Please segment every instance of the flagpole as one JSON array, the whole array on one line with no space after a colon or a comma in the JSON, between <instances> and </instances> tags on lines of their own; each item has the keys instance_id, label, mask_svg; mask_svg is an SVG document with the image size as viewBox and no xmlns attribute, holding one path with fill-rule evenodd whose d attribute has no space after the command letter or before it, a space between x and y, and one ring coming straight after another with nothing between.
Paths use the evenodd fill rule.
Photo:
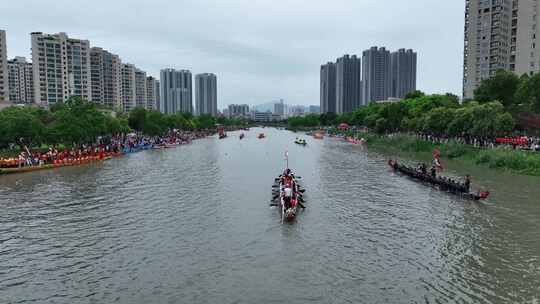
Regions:
<instances>
[{"instance_id":1,"label":"flagpole","mask_svg":"<svg viewBox=\"0 0 540 304\"><path fill-rule=\"evenodd\" d=\"M285 153L286 165L286 169L290 168L289 167L288 158L288 149L286 149Z\"/></svg>"}]
</instances>

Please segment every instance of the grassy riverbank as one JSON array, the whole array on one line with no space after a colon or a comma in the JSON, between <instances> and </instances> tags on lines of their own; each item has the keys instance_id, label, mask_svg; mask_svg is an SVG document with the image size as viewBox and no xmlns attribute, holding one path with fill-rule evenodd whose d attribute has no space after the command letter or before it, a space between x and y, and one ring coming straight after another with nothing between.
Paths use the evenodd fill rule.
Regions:
<instances>
[{"instance_id":1,"label":"grassy riverbank","mask_svg":"<svg viewBox=\"0 0 540 304\"><path fill-rule=\"evenodd\" d=\"M392 153L398 153L402 152L409 153L418 153L424 156L430 155L435 148L439 149L442 157L462 161L471 164L488 167L494 169L507 170L515 173L536 176L540 176L540 153L524 151L516 151L505 148L485 149L476 148L454 142L446 144L437 144L417 139L411 136L401 135L389 137L370 134L361 135L366 139L369 146L382 151Z\"/></svg>"}]
</instances>

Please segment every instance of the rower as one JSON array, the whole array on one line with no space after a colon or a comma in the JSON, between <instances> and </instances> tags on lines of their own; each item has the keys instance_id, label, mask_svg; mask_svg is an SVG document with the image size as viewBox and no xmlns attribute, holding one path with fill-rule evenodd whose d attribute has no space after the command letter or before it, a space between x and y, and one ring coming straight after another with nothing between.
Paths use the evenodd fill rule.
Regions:
<instances>
[{"instance_id":1,"label":"rower","mask_svg":"<svg viewBox=\"0 0 540 304\"><path fill-rule=\"evenodd\" d=\"M464 186L465 186L466 193L469 193L470 191L471 179L469 174L467 174L465 178Z\"/></svg>"},{"instance_id":2,"label":"rower","mask_svg":"<svg viewBox=\"0 0 540 304\"><path fill-rule=\"evenodd\" d=\"M426 175L427 173L427 167L425 163L422 163L420 168L423 175Z\"/></svg>"},{"instance_id":3,"label":"rower","mask_svg":"<svg viewBox=\"0 0 540 304\"><path fill-rule=\"evenodd\" d=\"M285 210L288 210L291 206L292 193L292 189L291 189L288 184L287 186L284 190L284 196L283 198Z\"/></svg>"}]
</instances>

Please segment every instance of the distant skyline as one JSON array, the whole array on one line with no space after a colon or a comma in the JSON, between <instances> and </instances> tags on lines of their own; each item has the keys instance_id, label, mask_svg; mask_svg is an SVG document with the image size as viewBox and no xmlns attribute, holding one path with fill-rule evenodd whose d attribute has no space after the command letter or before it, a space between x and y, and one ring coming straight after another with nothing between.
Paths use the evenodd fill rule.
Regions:
<instances>
[{"instance_id":1,"label":"distant skyline","mask_svg":"<svg viewBox=\"0 0 540 304\"><path fill-rule=\"evenodd\" d=\"M320 65L347 54L358 55L372 46L383 46L390 49L411 48L418 52L418 89L431 93L451 92L460 95L462 85L464 1L420 0L409 2L392 0L284 1L280 5L268 0L258 1L244 0L216 1L192 0L175 2L160 0L149 2L137 0L127 3L98 0L88 3L59 0L55 1L55 9L51 10L50 3L42 0L0 1L0 28L7 32L8 57L23 56L30 59L30 32L39 31L49 33L66 32L71 37L90 40L92 46L101 47L121 56L123 62L133 63L150 75L157 77L162 68L190 69L192 73L215 73L221 81L218 87L218 108L223 109L229 104L244 104L255 105L282 98L289 104L319 105L319 77Z\"/></svg>"}]
</instances>

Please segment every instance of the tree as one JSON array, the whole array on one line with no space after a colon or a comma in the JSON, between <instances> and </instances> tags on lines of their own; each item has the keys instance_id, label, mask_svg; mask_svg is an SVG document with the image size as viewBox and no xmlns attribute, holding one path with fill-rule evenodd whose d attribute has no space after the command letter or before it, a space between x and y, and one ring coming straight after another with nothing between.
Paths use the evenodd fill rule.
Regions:
<instances>
[{"instance_id":1,"label":"tree","mask_svg":"<svg viewBox=\"0 0 540 304\"><path fill-rule=\"evenodd\" d=\"M451 108L439 107L432 110L425 115L423 121L423 131L432 133L436 134L441 135L447 134L446 133L448 126L452 121L454 116L454 110Z\"/></svg>"},{"instance_id":2,"label":"tree","mask_svg":"<svg viewBox=\"0 0 540 304\"><path fill-rule=\"evenodd\" d=\"M4 147L11 143L23 144L31 146L34 142L39 141L40 137L43 133L44 129L44 125L35 114L36 112L30 108L8 107L0 112L0 145Z\"/></svg>"},{"instance_id":3,"label":"tree","mask_svg":"<svg viewBox=\"0 0 540 304\"><path fill-rule=\"evenodd\" d=\"M540 114L540 73L538 73L529 78L526 74L520 78L520 84L516 94L516 103L512 109L512 112L515 113L532 111Z\"/></svg>"},{"instance_id":4,"label":"tree","mask_svg":"<svg viewBox=\"0 0 540 304\"><path fill-rule=\"evenodd\" d=\"M381 117L382 118L378 118L375 123L375 131L380 134L385 133L388 129L387 121L386 119Z\"/></svg>"},{"instance_id":5,"label":"tree","mask_svg":"<svg viewBox=\"0 0 540 304\"><path fill-rule=\"evenodd\" d=\"M516 124L514 119L510 113L508 113L498 114L495 120L495 127L497 131L498 135L506 135L510 133L515 128L515 124Z\"/></svg>"},{"instance_id":6,"label":"tree","mask_svg":"<svg viewBox=\"0 0 540 304\"><path fill-rule=\"evenodd\" d=\"M145 120L147 116L147 110L141 107L136 107L130 111L129 114L128 122L130 127L131 128L137 131L142 131L145 124Z\"/></svg>"},{"instance_id":7,"label":"tree","mask_svg":"<svg viewBox=\"0 0 540 304\"><path fill-rule=\"evenodd\" d=\"M479 87L474 92L475 100L481 103L486 103L494 101L500 101L505 109L510 109L514 106L516 93L520 84L520 79L514 73L509 71L499 70L494 76L481 82Z\"/></svg>"},{"instance_id":8,"label":"tree","mask_svg":"<svg viewBox=\"0 0 540 304\"><path fill-rule=\"evenodd\" d=\"M210 129L214 128L216 123L215 118L210 115L206 114L204 114L195 118L194 120L196 123L198 129Z\"/></svg>"},{"instance_id":9,"label":"tree","mask_svg":"<svg viewBox=\"0 0 540 304\"><path fill-rule=\"evenodd\" d=\"M410 92L405 95L405 99L413 99L425 96L425 95L426 94L419 90L415 90L415 91Z\"/></svg>"},{"instance_id":10,"label":"tree","mask_svg":"<svg viewBox=\"0 0 540 304\"><path fill-rule=\"evenodd\" d=\"M325 113L321 114L319 118L320 120L320 124L324 126L333 125L337 122L336 121L337 116L335 113L331 112L327 113Z\"/></svg>"},{"instance_id":11,"label":"tree","mask_svg":"<svg viewBox=\"0 0 540 304\"><path fill-rule=\"evenodd\" d=\"M146 117L144 120L144 124L142 130L146 135L156 136L163 135L167 129L167 121L162 113L155 111L146 111Z\"/></svg>"}]
</instances>

